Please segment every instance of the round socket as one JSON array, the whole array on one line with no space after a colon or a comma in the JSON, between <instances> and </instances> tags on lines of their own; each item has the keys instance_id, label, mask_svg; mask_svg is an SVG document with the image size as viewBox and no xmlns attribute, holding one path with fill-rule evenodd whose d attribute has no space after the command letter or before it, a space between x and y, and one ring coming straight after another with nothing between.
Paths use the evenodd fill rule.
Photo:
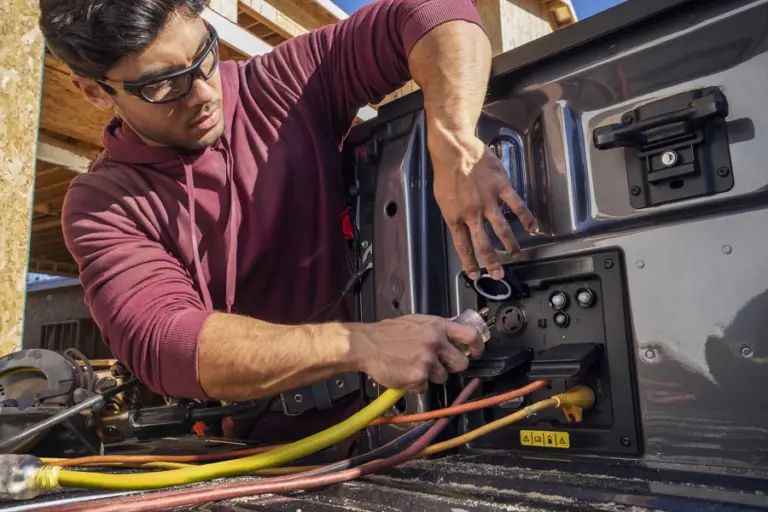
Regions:
<instances>
[{"instance_id":1,"label":"round socket","mask_svg":"<svg viewBox=\"0 0 768 512\"><path fill-rule=\"evenodd\" d=\"M519 306L505 306L500 308L497 314L496 327L502 332L509 335L514 335L520 333L524 328L526 324L525 312Z\"/></svg>"}]
</instances>

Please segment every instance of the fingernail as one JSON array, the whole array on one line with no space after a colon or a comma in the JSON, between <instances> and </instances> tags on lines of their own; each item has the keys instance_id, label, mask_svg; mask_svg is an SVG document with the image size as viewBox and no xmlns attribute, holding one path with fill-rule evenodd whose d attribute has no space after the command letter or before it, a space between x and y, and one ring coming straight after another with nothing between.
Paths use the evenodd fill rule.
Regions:
<instances>
[{"instance_id":1,"label":"fingernail","mask_svg":"<svg viewBox=\"0 0 768 512\"><path fill-rule=\"evenodd\" d=\"M539 233L540 231L540 229L538 224L535 220L533 221L532 221L529 227L529 232L534 233Z\"/></svg>"},{"instance_id":2,"label":"fingernail","mask_svg":"<svg viewBox=\"0 0 768 512\"><path fill-rule=\"evenodd\" d=\"M493 279L499 280L503 278L504 276L504 274L503 269L497 269L492 271L492 275Z\"/></svg>"},{"instance_id":3,"label":"fingernail","mask_svg":"<svg viewBox=\"0 0 768 512\"><path fill-rule=\"evenodd\" d=\"M477 272L472 272L468 273L468 276L471 280L476 281L479 279L479 273Z\"/></svg>"}]
</instances>

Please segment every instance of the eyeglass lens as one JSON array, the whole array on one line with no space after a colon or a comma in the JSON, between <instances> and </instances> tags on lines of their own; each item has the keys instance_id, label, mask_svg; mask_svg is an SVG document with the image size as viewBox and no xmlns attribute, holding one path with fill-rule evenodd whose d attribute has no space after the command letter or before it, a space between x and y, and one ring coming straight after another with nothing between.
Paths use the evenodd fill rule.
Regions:
<instances>
[{"instance_id":1,"label":"eyeglass lens","mask_svg":"<svg viewBox=\"0 0 768 512\"><path fill-rule=\"evenodd\" d=\"M195 73L185 73L180 75L164 80L146 85L141 89L141 95L149 101L154 102L168 102L186 95L191 89L192 83L197 77ZM218 49L215 43L204 58L199 67L200 73L207 80L211 78L216 70L218 62Z\"/></svg>"}]
</instances>

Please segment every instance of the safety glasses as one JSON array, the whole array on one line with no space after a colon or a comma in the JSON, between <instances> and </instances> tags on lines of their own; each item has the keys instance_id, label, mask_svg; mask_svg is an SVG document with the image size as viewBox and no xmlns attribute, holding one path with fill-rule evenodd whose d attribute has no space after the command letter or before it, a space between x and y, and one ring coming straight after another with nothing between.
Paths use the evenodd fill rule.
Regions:
<instances>
[{"instance_id":1,"label":"safety glasses","mask_svg":"<svg viewBox=\"0 0 768 512\"><path fill-rule=\"evenodd\" d=\"M199 77L207 81L215 74L219 63L218 36L214 28L208 24L210 36L201 54L190 67L170 73L162 77L158 77L144 81L122 82L105 79L96 80L108 93L113 94L117 90L136 96L149 103L156 104L164 104L180 100L189 94L192 89L195 80Z\"/></svg>"}]
</instances>

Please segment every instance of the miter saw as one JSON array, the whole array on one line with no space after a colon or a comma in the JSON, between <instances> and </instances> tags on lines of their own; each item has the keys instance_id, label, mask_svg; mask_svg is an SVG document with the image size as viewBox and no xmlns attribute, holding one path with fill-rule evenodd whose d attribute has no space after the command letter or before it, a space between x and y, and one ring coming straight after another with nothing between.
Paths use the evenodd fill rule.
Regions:
<instances>
[{"instance_id":1,"label":"miter saw","mask_svg":"<svg viewBox=\"0 0 768 512\"><path fill-rule=\"evenodd\" d=\"M263 400L231 404L185 400L160 396L135 380L125 366L114 360L96 369L83 354L74 348L61 353L43 349L31 349L16 352L0 358L0 453L27 453L49 457L70 457L106 453L151 453L161 445L173 444L186 451L211 450L226 442L231 448L232 439L221 439L220 419L225 416L240 417L263 413L266 408Z\"/></svg>"}]
</instances>

